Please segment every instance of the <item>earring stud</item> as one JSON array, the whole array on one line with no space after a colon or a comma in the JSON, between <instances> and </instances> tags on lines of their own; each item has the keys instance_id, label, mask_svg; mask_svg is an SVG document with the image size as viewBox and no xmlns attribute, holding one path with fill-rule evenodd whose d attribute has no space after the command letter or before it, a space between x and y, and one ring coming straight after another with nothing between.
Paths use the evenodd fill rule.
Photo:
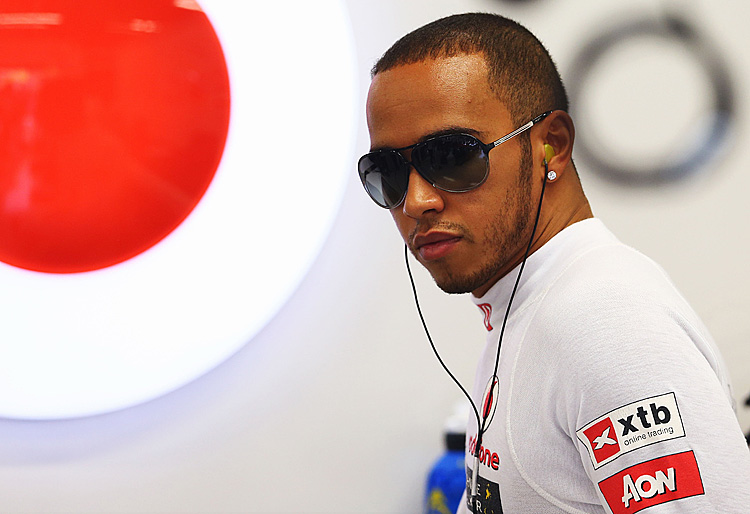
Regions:
<instances>
[{"instance_id":1,"label":"earring stud","mask_svg":"<svg viewBox=\"0 0 750 514\"><path fill-rule=\"evenodd\" d=\"M555 171L551 170L547 172L547 178L549 181L553 181L556 180L557 176L557 174Z\"/></svg>"}]
</instances>

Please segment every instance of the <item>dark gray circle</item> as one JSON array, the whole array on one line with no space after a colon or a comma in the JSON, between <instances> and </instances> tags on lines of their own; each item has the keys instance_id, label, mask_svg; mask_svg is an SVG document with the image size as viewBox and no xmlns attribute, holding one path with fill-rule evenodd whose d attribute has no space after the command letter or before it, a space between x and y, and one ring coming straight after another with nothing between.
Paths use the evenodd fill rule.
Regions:
<instances>
[{"instance_id":1,"label":"dark gray circle","mask_svg":"<svg viewBox=\"0 0 750 514\"><path fill-rule=\"evenodd\" d=\"M684 18L668 13L661 19L635 18L608 29L585 44L574 60L569 71L568 85L573 109L586 91L587 81L594 67L617 46L641 38L665 38L676 42L684 47L695 60L706 77L711 91L709 123L706 137L683 149L676 155L672 148L665 148L665 164L636 168L605 157L611 153L604 142L596 139L592 131L582 130L576 144L576 154L586 161L594 171L611 181L632 186L649 186L667 183L686 178L705 168L706 163L714 158L729 134L735 118L734 91L728 67L717 50ZM585 126L587 121L585 117L575 120L578 127Z\"/></svg>"}]
</instances>

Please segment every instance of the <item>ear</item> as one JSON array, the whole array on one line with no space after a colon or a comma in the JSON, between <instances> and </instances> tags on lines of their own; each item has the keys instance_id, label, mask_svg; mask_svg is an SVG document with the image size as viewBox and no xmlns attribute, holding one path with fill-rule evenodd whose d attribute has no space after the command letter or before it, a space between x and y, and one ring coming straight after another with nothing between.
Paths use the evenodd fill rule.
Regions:
<instances>
[{"instance_id":1,"label":"ear","mask_svg":"<svg viewBox=\"0 0 750 514\"><path fill-rule=\"evenodd\" d=\"M554 110L540 125L540 130L536 131L533 150L534 154L539 156L539 164L543 166L544 159L549 155L547 160L548 168L555 171L559 177L572 164L572 154L575 132L573 121L567 112L560 110ZM545 144L550 146L554 151L554 155L545 150Z\"/></svg>"}]
</instances>

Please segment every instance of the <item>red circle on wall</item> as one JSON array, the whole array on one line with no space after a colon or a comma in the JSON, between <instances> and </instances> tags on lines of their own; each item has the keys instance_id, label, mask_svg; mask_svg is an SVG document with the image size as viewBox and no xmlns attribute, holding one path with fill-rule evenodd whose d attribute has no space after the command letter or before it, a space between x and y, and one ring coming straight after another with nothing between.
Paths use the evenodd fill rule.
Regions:
<instances>
[{"instance_id":1,"label":"red circle on wall","mask_svg":"<svg viewBox=\"0 0 750 514\"><path fill-rule=\"evenodd\" d=\"M230 108L229 78L221 46L211 24L194 0L4 0L0 9L0 145L0 261L20 268L49 273L70 273L96 270L122 262L152 247L180 225L202 198L216 171L226 142Z\"/></svg>"}]
</instances>

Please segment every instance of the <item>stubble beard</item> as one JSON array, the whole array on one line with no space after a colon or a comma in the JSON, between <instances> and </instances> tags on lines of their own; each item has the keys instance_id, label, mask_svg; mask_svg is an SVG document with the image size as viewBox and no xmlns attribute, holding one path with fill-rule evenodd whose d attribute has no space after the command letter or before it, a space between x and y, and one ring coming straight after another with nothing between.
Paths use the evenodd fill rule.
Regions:
<instances>
[{"instance_id":1,"label":"stubble beard","mask_svg":"<svg viewBox=\"0 0 750 514\"><path fill-rule=\"evenodd\" d=\"M522 246L524 251L531 236L530 232L533 228L531 197L532 158L530 144L522 139L522 155L519 163L518 184L519 195L513 199L510 191L499 204L510 207L496 213L493 221L483 235L486 251L483 255L478 255L477 259L480 263L480 268L466 273L461 270L447 270L444 276L439 278L433 277L439 288L449 294L461 294L475 291L497 277L500 272L515 255ZM509 215L515 207L516 215L511 225L507 226Z\"/></svg>"}]
</instances>

